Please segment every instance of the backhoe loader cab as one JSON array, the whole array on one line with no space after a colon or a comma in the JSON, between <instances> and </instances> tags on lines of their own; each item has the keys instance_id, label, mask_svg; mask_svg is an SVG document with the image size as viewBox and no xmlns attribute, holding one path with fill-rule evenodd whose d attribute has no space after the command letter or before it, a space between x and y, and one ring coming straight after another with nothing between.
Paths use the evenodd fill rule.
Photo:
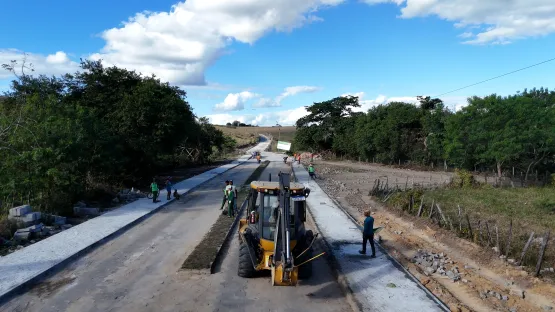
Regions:
<instances>
[{"instance_id":1,"label":"backhoe loader cab","mask_svg":"<svg viewBox=\"0 0 555 312\"><path fill-rule=\"evenodd\" d=\"M241 219L239 227L240 247L238 275L242 277L252 277L257 271L270 270L272 274L272 285L296 285L298 278L309 278L312 273L312 267L310 261L312 257L312 245L314 238L313 232L305 229L306 213L306 199L311 191L302 184L291 182L289 173L280 173L277 182L263 181L252 181L247 208L247 215L245 219Z\"/></svg>"}]
</instances>

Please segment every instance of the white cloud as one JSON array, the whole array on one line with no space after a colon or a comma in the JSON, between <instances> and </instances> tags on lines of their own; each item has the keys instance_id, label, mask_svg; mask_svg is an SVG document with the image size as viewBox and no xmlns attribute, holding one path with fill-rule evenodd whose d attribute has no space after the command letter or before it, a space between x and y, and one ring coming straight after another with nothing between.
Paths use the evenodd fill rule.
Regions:
<instances>
[{"instance_id":1,"label":"white cloud","mask_svg":"<svg viewBox=\"0 0 555 312\"><path fill-rule=\"evenodd\" d=\"M229 122L237 120L243 123L262 126L269 126L274 125L277 123L284 126L289 125L294 125L298 119L309 114L304 107L298 107L300 108L275 112L269 112L261 114L249 114L241 115L221 114L207 115L211 123L215 124L224 125Z\"/></svg>"},{"instance_id":2,"label":"white cloud","mask_svg":"<svg viewBox=\"0 0 555 312\"><path fill-rule=\"evenodd\" d=\"M249 100L261 96L258 94L247 91L244 91L239 93L229 93L226 97L223 102L215 105L214 110L217 111L236 111L243 110L245 102Z\"/></svg>"},{"instance_id":3,"label":"white cloud","mask_svg":"<svg viewBox=\"0 0 555 312\"><path fill-rule=\"evenodd\" d=\"M483 44L487 43L502 44L508 43L513 40L522 38L547 35L555 32L555 1L551 0L428 0L363 0L368 4L386 3L394 3L401 6L401 18L408 18L420 17L435 15L442 19L454 22L456 28L475 28L479 25L479 29L476 33L464 32L462 38L469 39L463 43L474 44Z\"/></svg>"},{"instance_id":4,"label":"white cloud","mask_svg":"<svg viewBox=\"0 0 555 312\"><path fill-rule=\"evenodd\" d=\"M69 73L72 73L79 69L79 64L70 60L67 55L67 54L61 51L45 56L37 54L27 53L25 58L24 52L14 49L0 49L0 64L10 64L11 60L16 60L21 67L21 65L24 58L27 66L32 66L34 70L33 74L38 75L42 74L47 75L57 75ZM13 77L12 74L5 70L0 69L0 79L7 79ZM26 70L27 75L32 73L28 70ZM17 74L21 74L19 67Z\"/></svg>"},{"instance_id":5,"label":"white cloud","mask_svg":"<svg viewBox=\"0 0 555 312\"><path fill-rule=\"evenodd\" d=\"M136 14L121 27L107 30L101 35L107 43L101 52L91 55L95 59L102 58L105 62L123 67L135 69L145 74L155 73L162 79L176 84L193 85L205 84L204 71L222 55L223 49L233 41L251 44L272 30L281 31L288 31L319 19L313 15L321 7L338 5L346 0L284 0L280 1L266 0L188 0L172 6L171 12L145 12Z\"/></svg>"},{"instance_id":6,"label":"white cloud","mask_svg":"<svg viewBox=\"0 0 555 312\"><path fill-rule=\"evenodd\" d=\"M409 96L393 97L387 97L383 95L379 95L376 99L365 99L365 92L360 92L356 93L347 93L340 96L358 96L361 107L352 109L356 112L366 112L370 109L377 106L386 104L394 102L400 102L409 103L417 105L419 103L416 97ZM451 96L449 97L443 97L441 98L444 103L445 107L451 110L456 111L467 105L467 96Z\"/></svg>"},{"instance_id":7,"label":"white cloud","mask_svg":"<svg viewBox=\"0 0 555 312\"><path fill-rule=\"evenodd\" d=\"M313 93L321 90L321 88L313 86L294 86L285 88L283 92L274 99L266 98L261 98L258 103L257 103L252 106L258 108L265 107L277 107L281 106L281 101L286 98L292 96L302 93Z\"/></svg>"},{"instance_id":8,"label":"white cloud","mask_svg":"<svg viewBox=\"0 0 555 312\"><path fill-rule=\"evenodd\" d=\"M225 113L219 114L207 115L211 123L221 125L237 120L243 123L264 126L271 126L278 123L284 126L289 125L294 125L298 119L309 114L304 106L294 109L256 114L245 114L237 115ZM373 107L393 102L403 102L407 103L418 104L416 97L387 97L383 95L379 95L376 99L364 100L365 92L359 92L357 93L347 93L340 96L358 96L361 104L361 108L355 108L354 111L359 112L365 112ZM442 99L447 107L452 110L458 110L467 105L467 97L461 96L443 97Z\"/></svg>"}]
</instances>

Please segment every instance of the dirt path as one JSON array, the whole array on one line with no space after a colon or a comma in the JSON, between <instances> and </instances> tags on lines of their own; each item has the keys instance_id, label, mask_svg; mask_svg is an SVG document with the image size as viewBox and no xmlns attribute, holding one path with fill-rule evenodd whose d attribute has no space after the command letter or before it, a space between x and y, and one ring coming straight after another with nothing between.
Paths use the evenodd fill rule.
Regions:
<instances>
[{"instance_id":1,"label":"dirt path","mask_svg":"<svg viewBox=\"0 0 555 312\"><path fill-rule=\"evenodd\" d=\"M270 287L269 278L243 279L237 278L237 238L235 238L221 267L221 272L211 275L178 270L182 263L212 225L220 212L217 208L221 203L221 190L225 179L233 179L239 186L245 181L257 165L253 162L238 167L209 182L199 190L187 195L179 202L171 204L133 228L74 263L64 270L45 280L26 293L1 306L0 311L157 311L307 311L344 311L348 307L325 262L321 260L315 264L320 272L317 277L298 287ZM273 164L267 170L279 171L279 166Z\"/></svg>"},{"instance_id":2,"label":"dirt path","mask_svg":"<svg viewBox=\"0 0 555 312\"><path fill-rule=\"evenodd\" d=\"M438 228L421 219L399 214L387 209L380 203L375 202L367 194L372 185L369 181L360 178L375 170L375 166L343 163L339 166L335 163L321 163L317 164L321 179L317 182L330 194L333 195L350 214L357 218L362 218L362 211L367 207L373 207L376 226L381 225L386 228L380 233L383 240L383 246L406 267L421 280L423 284L437 296L456 311L546 311L555 306L555 289L552 285L528 276L526 272L502 262L492 253L465 240L460 239L451 233ZM457 282L435 274L425 274L422 267L415 264L410 261L419 249L446 254L460 271L462 279ZM489 290L500 294L501 300L495 295L487 295ZM382 167L380 174L388 174L387 167ZM412 170L404 174L418 176ZM392 169L392 174L398 174L399 169ZM524 298L520 297L524 289ZM429 171L421 174L430 175Z\"/></svg>"}]
</instances>

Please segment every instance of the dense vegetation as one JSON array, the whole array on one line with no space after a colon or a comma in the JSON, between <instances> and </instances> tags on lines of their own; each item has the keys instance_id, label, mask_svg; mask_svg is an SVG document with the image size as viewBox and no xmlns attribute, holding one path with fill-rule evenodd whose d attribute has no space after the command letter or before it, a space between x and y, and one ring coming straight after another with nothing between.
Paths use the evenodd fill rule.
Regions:
<instances>
[{"instance_id":1,"label":"dense vegetation","mask_svg":"<svg viewBox=\"0 0 555 312\"><path fill-rule=\"evenodd\" d=\"M81 65L83 71L58 77L33 76L18 72L18 68L27 68L14 62L2 66L18 75L11 88L0 100L0 205L3 209L26 202L43 211L68 212L74 202L101 189L110 189L147 180L158 172L175 167L209 162L217 153L234 148L234 140L225 138L223 133L210 124L206 118L197 118L186 100L185 91L161 82L155 76L145 77L135 72L114 67L106 68L99 62L83 61Z\"/></svg>"},{"instance_id":2,"label":"dense vegetation","mask_svg":"<svg viewBox=\"0 0 555 312\"><path fill-rule=\"evenodd\" d=\"M447 109L441 100L428 97L418 97L420 105L396 102L375 107L364 113L354 113L351 108L360 107L357 97L338 97L325 102L315 103L307 108L309 115L298 120L294 144L295 150L328 151L348 158L371 160L388 164L400 162L427 165L433 164L473 170L480 169L495 170L500 177L505 170L514 167L527 174L537 170L553 172L555 165L555 92L542 88L529 90L505 97L494 94L486 97L472 97L468 99L468 105L460 111L454 112Z\"/></svg>"}]
</instances>

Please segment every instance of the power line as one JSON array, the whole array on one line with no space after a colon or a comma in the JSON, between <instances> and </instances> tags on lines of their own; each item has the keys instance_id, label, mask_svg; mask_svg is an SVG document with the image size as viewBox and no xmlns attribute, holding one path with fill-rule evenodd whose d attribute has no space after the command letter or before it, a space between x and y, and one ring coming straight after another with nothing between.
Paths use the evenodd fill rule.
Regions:
<instances>
[{"instance_id":1,"label":"power line","mask_svg":"<svg viewBox=\"0 0 555 312\"><path fill-rule=\"evenodd\" d=\"M515 73L521 71L550 62L555 60L555 58L553 58L548 60L532 65L516 70L485 80L460 88L435 96L436 98L444 95L458 91L464 89L480 84L496 79Z\"/></svg>"}]
</instances>

